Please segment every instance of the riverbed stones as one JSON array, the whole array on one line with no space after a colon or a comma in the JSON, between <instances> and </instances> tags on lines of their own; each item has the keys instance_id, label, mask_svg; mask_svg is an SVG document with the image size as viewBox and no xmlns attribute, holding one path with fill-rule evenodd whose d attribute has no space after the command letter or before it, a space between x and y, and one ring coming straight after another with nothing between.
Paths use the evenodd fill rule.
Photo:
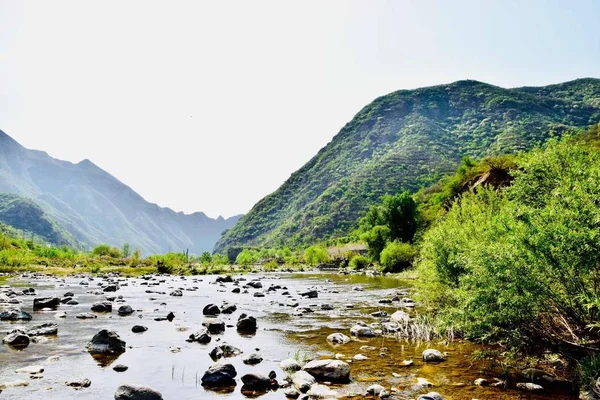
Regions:
<instances>
[{"instance_id":1,"label":"riverbed stones","mask_svg":"<svg viewBox=\"0 0 600 400\"><path fill-rule=\"evenodd\" d=\"M252 288L257 289L261 289L263 286L261 282L259 281L251 281L246 284L246 285Z\"/></svg>"},{"instance_id":2,"label":"riverbed stones","mask_svg":"<svg viewBox=\"0 0 600 400\"><path fill-rule=\"evenodd\" d=\"M173 291L168 295L175 297L181 297L183 296L183 292L180 290L178 289Z\"/></svg>"},{"instance_id":3,"label":"riverbed stones","mask_svg":"<svg viewBox=\"0 0 600 400\"><path fill-rule=\"evenodd\" d=\"M339 393L322 384L316 383L311 386L309 391L307 393L308 397L312 399L335 399L341 397Z\"/></svg>"},{"instance_id":4,"label":"riverbed stones","mask_svg":"<svg viewBox=\"0 0 600 400\"><path fill-rule=\"evenodd\" d=\"M60 303L60 299L56 297L46 297L42 298L35 298L34 300L33 309L35 310L39 310L47 308L50 309L56 309Z\"/></svg>"},{"instance_id":5,"label":"riverbed stones","mask_svg":"<svg viewBox=\"0 0 600 400\"><path fill-rule=\"evenodd\" d=\"M148 329L148 327L141 325L134 325L131 330L132 330L133 333L142 333L147 331Z\"/></svg>"},{"instance_id":6,"label":"riverbed stones","mask_svg":"<svg viewBox=\"0 0 600 400\"><path fill-rule=\"evenodd\" d=\"M217 305L213 304L209 304L203 308L203 315L211 316L215 316L221 313L220 309Z\"/></svg>"},{"instance_id":7,"label":"riverbed stones","mask_svg":"<svg viewBox=\"0 0 600 400\"><path fill-rule=\"evenodd\" d=\"M3 338L3 343L16 348L24 348L28 346L30 342L30 337L21 330L14 330Z\"/></svg>"},{"instance_id":8,"label":"riverbed stones","mask_svg":"<svg viewBox=\"0 0 600 400\"><path fill-rule=\"evenodd\" d=\"M340 360L324 359L322 360L314 360L307 363L302 369L304 371L308 373L320 381L342 383L347 383L350 379L350 368L348 364Z\"/></svg>"},{"instance_id":9,"label":"riverbed stones","mask_svg":"<svg viewBox=\"0 0 600 400\"><path fill-rule=\"evenodd\" d=\"M529 382L521 382L516 384L516 387L519 389L529 391L541 391L545 389L540 385Z\"/></svg>"},{"instance_id":10,"label":"riverbed stones","mask_svg":"<svg viewBox=\"0 0 600 400\"><path fill-rule=\"evenodd\" d=\"M301 370L294 373L291 378L292 383L297 390L302 393L307 393L310 387L316 383L316 378L309 373L303 370Z\"/></svg>"},{"instance_id":11,"label":"riverbed stones","mask_svg":"<svg viewBox=\"0 0 600 400\"><path fill-rule=\"evenodd\" d=\"M0 391L5 390L10 388L23 387L29 386L30 382L29 381L21 380L17 380L13 381L1 383L0 384Z\"/></svg>"},{"instance_id":12,"label":"riverbed stones","mask_svg":"<svg viewBox=\"0 0 600 400\"><path fill-rule=\"evenodd\" d=\"M107 354L118 354L122 353L126 351L126 342L121 339L118 334L114 331L109 331L104 329L99 332L95 334L91 341L87 344L86 348L90 353Z\"/></svg>"},{"instance_id":13,"label":"riverbed stones","mask_svg":"<svg viewBox=\"0 0 600 400\"><path fill-rule=\"evenodd\" d=\"M28 321L32 319L32 317L29 313L22 311L18 309L11 309L0 312L0 320L13 321Z\"/></svg>"},{"instance_id":14,"label":"riverbed stones","mask_svg":"<svg viewBox=\"0 0 600 400\"><path fill-rule=\"evenodd\" d=\"M42 366L38 365L35 365L31 366L25 367L15 370L16 373L20 373L32 375L36 375L40 374L44 372L44 368Z\"/></svg>"},{"instance_id":15,"label":"riverbed stones","mask_svg":"<svg viewBox=\"0 0 600 400\"><path fill-rule=\"evenodd\" d=\"M290 358L282 360L279 364L279 367L284 371L289 373L290 372L300 371L301 367L300 365L295 359L291 358Z\"/></svg>"},{"instance_id":16,"label":"riverbed stones","mask_svg":"<svg viewBox=\"0 0 600 400\"><path fill-rule=\"evenodd\" d=\"M201 379L202 385L208 387L221 387L236 386L235 377L237 376L237 372L232 364L214 364L206 371Z\"/></svg>"},{"instance_id":17,"label":"riverbed stones","mask_svg":"<svg viewBox=\"0 0 600 400\"><path fill-rule=\"evenodd\" d=\"M300 296L308 298L316 298L318 297L318 293L317 290L307 290L303 292L300 292L299 294Z\"/></svg>"},{"instance_id":18,"label":"riverbed stones","mask_svg":"<svg viewBox=\"0 0 600 400\"><path fill-rule=\"evenodd\" d=\"M207 343L211 342L212 338L208 331L208 329L204 328L203 328L198 331L191 334L190 335L187 340L189 342L195 342L203 344L207 344Z\"/></svg>"},{"instance_id":19,"label":"riverbed stones","mask_svg":"<svg viewBox=\"0 0 600 400\"><path fill-rule=\"evenodd\" d=\"M346 343L350 342L350 338L347 336L341 333L332 333L327 337L327 341L333 344L339 345L342 344L346 344Z\"/></svg>"},{"instance_id":20,"label":"riverbed stones","mask_svg":"<svg viewBox=\"0 0 600 400\"><path fill-rule=\"evenodd\" d=\"M230 314L234 313L237 309L237 307L235 304L227 302L223 302L223 303L221 306L220 310L222 314Z\"/></svg>"},{"instance_id":21,"label":"riverbed stones","mask_svg":"<svg viewBox=\"0 0 600 400\"><path fill-rule=\"evenodd\" d=\"M284 394L287 398L296 399L300 396L301 393L297 390L294 388L289 388L284 391Z\"/></svg>"},{"instance_id":22,"label":"riverbed stones","mask_svg":"<svg viewBox=\"0 0 600 400\"><path fill-rule=\"evenodd\" d=\"M122 364L118 364L113 367L113 369L114 371L119 372L123 372L127 371L129 367L125 365Z\"/></svg>"},{"instance_id":23,"label":"riverbed stones","mask_svg":"<svg viewBox=\"0 0 600 400\"><path fill-rule=\"evenodd\" d=\"M121 305L118 310L118 314L121 316L126 316L131 315L134 311L130 305Z\"/></svg>"},{"instance_id":24,"label":"riverbed stones","mask_svg":"<svg viewBox=\"0 0 600 400\"><path fill-rule=\"evenodd\" d=\"M120 289L119 285L115 284L109 284L103 288L103 292L107 293L110 292L115 292Z\"/></svg>"},{"instance_id":25,"label":"riverbed stones","mask_svg":"<svg viewBox=\"0 0 600 400\"><path fill-rule=\"evenodd\" d=\"M74 380L66 381L65 384L70 387L77 388L86 388L91 386L91 382L89 379L85 378L85 379Z\"/></svg>"},{"instance_id":26,"label":"riverbed stones","mask_svg":"<svg viewBox=\"0 0 600 400\"><path fill-rule=\"evenodd\" d=\"M159 392L154 389L147 386L134 384L128 384L119 386L116 391L114 396L115 400L163 400L163 396Z\"/></svg>"},{"instance_id":27,"label":"riverbed stones","mask_svg":"<svg viewBox=\"0 0 600 400\"><path fill-rule=\"evenodd\" d=\"M93 319L97 318L97 315L92 313L80 313L76 315L77 320L78 319Z\"/></svg>"},{"instance_id":28,"label":"riverbed stones","mask_svg":"<svg viewBox=\"0 0 600 400\"><path fill-rule=\"evenodd\" d=\"M383 386L378 384L374 384L374 385L369 386L366 391L367 395L374 396L383 397L387 397L387 392Z\"/></svg>"},{"instance_id":29,"label":"riverbed stones","mask_svg":"<svg viewBox=\"0 0 600 400\"><path fill-rule=\"evenodd\" d=\"M271 384L271 380L268 376L258 373L248 373L241 377L243 384L243 389L252 390L265 390L269 389L272 385Z\"/></svg>"},{"instance_id":30,"label":"riverbed stones","mask_svg":"<svg viewBox=\"0 0 600 400\"><path fill-rule=\"evenodd\" d=\"M429 393L422 395L418 397L418 400L443 400L443 398L439 393L435 392L429 392Z\"/></svg>"},{"instance_id":31,"label":"riverbed stones","mask_svg":"<svg viewBox=\"0 0 600 400\"><path fill-rule=\"evenodd\" d=\"M26 334L31 337L34 336L48 336L57 335L58 331L58 325L55 323L44 323L42 324L36 325L26 330Z\"/></svg>"},{"instance_id":32,"label":"riverbed stones","mask_svg":"<svg viewBox=\"0 0 600 400\"><path fill-rule=\"evenodd\" d=\"M91 306L91 310L95 312L112 312L112 303L109 301L104 301L102 302L97 302L95 303Z\"/></svg>"},{"instance_id":33,"label":"riverbed stones","mask_svg":"<svg viewBox=\"0 0 600 400\"><path fill-rule=\"evenodd\" d=\"M255 333L257 329L258 325L257 326L257 321L254 317L250 316L245 315L247 314L241 314L236 325L237 331L243 333Z\"/></svg>"},{"instance_id":34,"label":"riverbed stones","mask_svg":"<svg viewBox=\"0 0 600 400\"><path fill-rule=\"evenodd\" d=\"M213 360L217 360L226 357L224 358L234 357L239 355L243 352L241 350L234 346L224 343L213 348L209 354Z\"/></svg>"},{"instance_id":35,"label":"riverbed stones","mask_svg":"<svg viewBox=\"0 0 600 400\"><path fill-rule=\"evenodd\" d=\"M258 364L263 361L263 359L259 354L255 353L250 353L252 354L247 355L242 358L243 363L247 365L254 365Z\"/></svg>"},{"instance_id":36,"label":"riverbed stones","mask_svg":"<svg viewBox=\"0 0 600 400\"><path fill-rule=\"evenodd\" d=\"M410 318L409 314L401 310L398 310L391 315L390 318L392 321L405 324L408 323L408 322Z\"/></svg>"},{"instance_id":37,"label":"riverbed stones","mask_svg":"<svg viewBox=\"0 0 600 400\"><path fill-rule=\"evenodd\" d=\"M206 328L210 334L220 334L224 332L225 332L225 323L219 319L215 318L207 318L202 322L202 326Z\"/></svg>"},{"instance_id":38,"label":"riverbed stones","mask_svg":"<svg viewBox=\"0 0 600 400\"><path fill-rule=\"evenodd\" d=\"M350 333L352 336L359 337L375 337L376 335L374 331L369 327L363 324L356 324L350 329Z\"/></svg>"},{"instance_id":39,"label":"riverbed stones","mask_svg":"<svg viewBox=\"0 0 600 400\"><path fill-rule=\"evenodd\" d=\"M446 360L445 356L439 351L435 349L426 349L422 354L422 358L424 362L441 362Z\"/></svg>"}]
</instances>

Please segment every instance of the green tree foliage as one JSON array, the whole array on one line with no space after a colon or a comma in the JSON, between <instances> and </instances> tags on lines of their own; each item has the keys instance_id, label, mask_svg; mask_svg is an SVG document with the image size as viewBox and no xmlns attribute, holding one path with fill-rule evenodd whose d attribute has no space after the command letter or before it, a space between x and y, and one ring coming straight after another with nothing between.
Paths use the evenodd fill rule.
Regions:
<instances>
[{"instance_id":1,"label":"green tree foliage","mask_svg":"<svg viewBox=\"0 0 600 400\"><path fill-rule=\"evenodd\" d=\"M208 264L212 263L213 259L213 256L208 252L203 252L200 257L199 260L201 264Z\"/></svg>"},{"instance_id":2,"label":"green tree foliage","mask_svg":"<svg viewBox=\"0 0 600 400\"><path fill-rule=\"evenodd\" d=\"M412 244L395 241L387 244L381 253L380 260L383 272L399 272L411 266L411 264L417 253L416 249Z\"/></svg>"},{"instance_id":3,"label":"green tree foliage","mask_svg":"<svg viewBox=\"0 0 600 400\"><path fill-rule=\"evenodd\" d=\"M326 247L318 245L314 245L305 249L304 254L304 260L306 264L313 265L317 265L322 264L328 262L330 258Z\"/></svg>"},{"instance_id":4,"label":"green tree foliage","mask_svg":"<svg viewBox=\"0 0 600 400\"><path fill-rule=\"evenodd\" d=\"M256 265L260 259L260 255L258 251L253 249L244 249L237 255L236 260L236 264L243 266Z\"/></svg>"},{"instance_id":5,"label":"green tree foliage","mask_svg":"<svg viewBox=\"0 0 600 400\"><path fill-rule=\"evenodd\" d=\"M125 243L123 246L122 255L124 258L128 258L130 254L130 247L129 243Z\"/></svg>"},{"instance_id":6,"label":"green tree foliage","mask_svg":"<svg viewBox=\"0 0 600 400\"><path fill-rule=\"evenodd\" d=\"M366 256L360 255L356 255L352 257L351 257L348 266L352 269L357 270L361 270L365 268L369 265L369 260Z\"/></svg>"},{"instance_id":7,"label":"green tree foliage","mask_svg":"<svg viewBox=\"0 0 600 400\"><path fill-rule=\"evenodd\" d=\"M421 293L428 304L438 308L443 315L471 338L499 341L522 348L550 350L579 357L597 351L594 344L600 337L600 298L600 153L593 147L569 138L559 142L551 141L545 148L532 152L520 162L521 168L513 172L515 179L511 186L501 191L484 188L464 194L452 207L444 218L425 235L418 269L420 276Z\"/></svg>"},{"instance_id":8,"label":"green tree foliage","mask_svg":"<svg viewBox=\"0 0 600 400\"><path fill-rule=\"evenodd\" d=\"M121 257L121 250L107 244L102 244L93 249L92 253L97 256L105 256L115 258L117 258Z\"/></svg>"},{"instance_id":9,"label":"green tree foliage","mask_svg":"<svg viewBox=\"0 0 600 400\"><path fill-rule=\"evenodd\" d=\"M381 251L384 249L388 241L391 240L391 231L389 227L384 225L377 225L360 235L360 239L366 243L368 247L369 254L373 260L378 261L380 256Z\"/></svg>"}]
</instances>

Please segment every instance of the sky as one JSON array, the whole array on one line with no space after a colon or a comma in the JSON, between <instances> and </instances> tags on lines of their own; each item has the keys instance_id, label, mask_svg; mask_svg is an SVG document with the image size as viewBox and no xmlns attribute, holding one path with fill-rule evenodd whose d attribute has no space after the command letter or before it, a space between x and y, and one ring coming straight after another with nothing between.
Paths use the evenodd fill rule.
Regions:
<instances>
[{"instance_id":1,"label":"sky","mask_svg":"<svg viewBox=\"0 0 600 400\"><path fill-rule=\"evenodd\" d=\"M258 200L272 192L321 149L360 109L379 96L397 90L475 79L505 87L544 85L585 77L600 77L600 1L485 1L399 1L279 0L166 1L0 0L0 128L26 147L45 151L55 158L76 162L89 159L137 191L148 201L186 213L201 211L212 217L247 213Z\"/></svg>"}]
</instances>

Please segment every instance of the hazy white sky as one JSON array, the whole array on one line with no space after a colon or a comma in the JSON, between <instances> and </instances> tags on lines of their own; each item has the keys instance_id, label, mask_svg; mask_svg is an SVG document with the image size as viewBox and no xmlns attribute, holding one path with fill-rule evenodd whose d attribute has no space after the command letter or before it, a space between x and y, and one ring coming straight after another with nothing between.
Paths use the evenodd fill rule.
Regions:
<instances>
[{"instance_id":1,"label":"hazy white sky","mask_svg":"<svg viewBox=\"0 0 600 400\"><path fill-rule=\"evenodd\" d=\"M54 157L77 162L87 157L151 201L184 212L203 211L214 217L247 212L259 199L273 191L324 146L355 113L376 97L395 90L444 83L469 78L504 86L540 85L600 74L599 1L356 1L205 1L24 1L0 0L0 128L27 147L44 150Z\"/></svg>"}]
</instances>

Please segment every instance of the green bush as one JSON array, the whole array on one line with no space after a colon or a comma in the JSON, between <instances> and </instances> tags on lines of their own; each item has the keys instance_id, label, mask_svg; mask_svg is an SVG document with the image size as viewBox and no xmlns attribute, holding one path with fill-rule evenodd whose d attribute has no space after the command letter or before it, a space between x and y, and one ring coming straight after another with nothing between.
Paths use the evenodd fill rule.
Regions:
<instances>
[{"instance_id":1,"label":"green bush","mask_svg":"<svg viewBox=\"0 0 600 400\"><path fill-rule=\"evenodd\" d=\"M351 256L349 263L349 267L352 269L356 270L360 270L366 268L369 264L370 262L368 257L361 255L356 255L352 257Z\"/></svg>"},{"instance_id":2,"label":"green bush","mask_svg":"<svg viewBox=\"0 0 600 400\"><path fill-rule=\"evenodd\" d=\"M391 238L391 231L389 227L384 225L377 225L361 235L360 238L362 240L366 243L368 248L369 254L373 260L378 261L381 253L385 247L387 243Z\"/></svg>"},{"instance_id":3,"label":"green bush","mask_svg":"<svg viewBox=\"0 0 600 400\"><path fill-rule=\"evenodd\" d=\"M96 256L106 256L114 258L118 258L121 257L121 250L107 244L102 244L93 249L92 254Z\"/></svg>"},{"instance_id":4,"label":"green bush","mask_svg":"<svg viewBox=\"0 0 600 400\"><path fill-rule=\"evenodd\" d=\"M314 245L309 247L305 249L304 254L304 260L306 264L313 265L317 265L321 264L326 263L330 260L329 254L326 247L318 245Z\"/></svg>"},{"instance_id":5,"label":"green bush","mask_svg":"<svg viewBox=\"0 0 600 400\"><path fill-rule=\"evenodd\" d=\"M237 255L236 260L236 264L243 266L253 265L257 264L260 258L259 252L253 249L244 249Z\"/></svg>"},{"instance_id":6,"label":"green bush","mask_svg":"<svg viewBox=\"0 0 600 400\"><path fill-rule=\"evenodd\" d=\"M399 272L410 267L412 262L418 252L415 247L408 243L398 242L389 242L381 253L380 258L380 263L384 272Z\"/></svg>"}]
</instances>

